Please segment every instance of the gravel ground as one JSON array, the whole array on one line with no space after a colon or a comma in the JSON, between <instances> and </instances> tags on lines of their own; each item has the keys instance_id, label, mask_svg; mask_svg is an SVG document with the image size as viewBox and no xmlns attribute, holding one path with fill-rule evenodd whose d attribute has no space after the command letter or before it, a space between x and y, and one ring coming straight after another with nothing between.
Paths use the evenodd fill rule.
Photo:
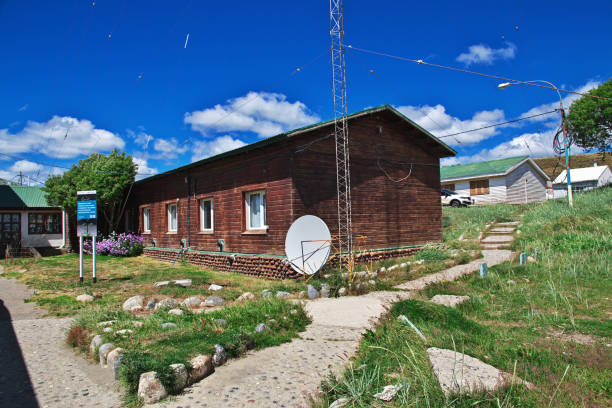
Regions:
<instances>
[{"instance_id":1,"label":"gravel ground","mask_svg":"<svg viewBox=\"0 0 612 408\"><path fill-rule=\"evenodd\" d=\"M42 318L45 313L30 303L23 303L31 294L27 287L10 279L0 279L0 349L0 407L117 407L121 405L119 396L111 376L111 371L88 363L82 358L74 353L65 343L65 334L72 319Z\"/></svg>"}]
</instances>

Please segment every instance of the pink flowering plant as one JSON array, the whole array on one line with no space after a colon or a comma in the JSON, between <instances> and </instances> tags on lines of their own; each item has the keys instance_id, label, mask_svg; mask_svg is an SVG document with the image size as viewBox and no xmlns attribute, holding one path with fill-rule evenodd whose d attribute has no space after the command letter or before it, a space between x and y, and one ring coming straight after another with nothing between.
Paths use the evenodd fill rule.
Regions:
<instances>
[{"instance_id":1,"label":"pink flowering plant","mask_svg":"<svg viewBox=\"0 0 612 408\"><path fill-rule=\"evenodd\" d=\"M96 253L99 255L104 255L121 257L134 256L142 254L144 238L142 236L132 233L125 233L117 234L113 232L105 239L96 242ZM92 240L86 240L83 244L85 253L90 254L92 253Z\"/></svg>"}]
</instances>

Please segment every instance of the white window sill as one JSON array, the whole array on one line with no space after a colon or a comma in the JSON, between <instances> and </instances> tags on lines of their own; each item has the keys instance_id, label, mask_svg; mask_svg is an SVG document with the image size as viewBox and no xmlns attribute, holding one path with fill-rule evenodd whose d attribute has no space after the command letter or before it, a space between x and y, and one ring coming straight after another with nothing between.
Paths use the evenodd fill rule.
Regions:
<instances>
[{"instance_id":1,"label":"white window sill","mask_svg":"<svg viewBox=\"0 0 612 408\"><path fill-rule=\"evenodd\" d=\"M197 234L204 235L212 235L216 232L213 230L205 230L203 231L198 231Z\"/></svg>"}]
</instances>

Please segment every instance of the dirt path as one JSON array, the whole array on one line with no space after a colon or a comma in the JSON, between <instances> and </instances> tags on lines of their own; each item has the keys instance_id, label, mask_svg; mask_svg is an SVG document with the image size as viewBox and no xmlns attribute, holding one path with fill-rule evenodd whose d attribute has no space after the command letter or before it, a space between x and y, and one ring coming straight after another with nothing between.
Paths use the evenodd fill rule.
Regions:
<instances>
[{"instance_id":1,"label":"dirt path","mask_svg":"<svg viewBox=\"0 0 612 408\"><path fill-rule=\"evenodd\" d=\"M116 386L111 377L109 371L88 363L76 355L65 343L65 334L72 319L42 318L45 313L31 303L23 303L32 293L28 288L14 280L0 278L0 407L113 407L120 406L119 394L114 390Z\"/></svg>"}]
</instances>

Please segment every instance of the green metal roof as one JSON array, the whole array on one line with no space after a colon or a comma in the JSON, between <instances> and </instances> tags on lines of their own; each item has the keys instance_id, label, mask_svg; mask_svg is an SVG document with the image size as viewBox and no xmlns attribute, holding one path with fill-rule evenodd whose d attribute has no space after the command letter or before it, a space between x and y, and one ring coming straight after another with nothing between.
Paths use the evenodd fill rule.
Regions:
<instances>
[{"instance_id":1,"label":"green metal roof","mask_svg":"<svg viewBox=\"0 0 612 408\"><path fill-rule=\"evenodd\" d=\"M43 192L41 187L29 186L18 186L0 185L0 208L25 208L32 207L36 208L47 207L51 207L46 200L46 194Z\"/></svg>"},{"instance_id":2,"label":"green metal roof","mask_svg":"<svg viewBox=\"0 0 612 408\"><path fill-rule=\"evenodd\" d=\"M503 159L459 165L441 167L440 172L441 180L467 178L482 175L503 174L516 165L529 157L530 156L517 156Z\"/></svg>"},{"instance_id":3,"label":"green metal roof","mask_svg":"<svg viewBox=\"0 0 612 408\"><path fill-rule=\"evenodd\" d=\"M328 126L334 123L333 119L285 132L254 143L213 156L161 173L136 181L136 184L144 183L162 176L171 174L222 159L228 157L247 152L278 142L282 141L299 134L322 127ZM438 138L411 120L391 106L387 104L363 110L349 115L345 118L348 120L358 117L383 111L390 111L419 130L428 138L440 145L448 153L443 157L454 156L457 152Z\"/></svg>"}]
</instances>

